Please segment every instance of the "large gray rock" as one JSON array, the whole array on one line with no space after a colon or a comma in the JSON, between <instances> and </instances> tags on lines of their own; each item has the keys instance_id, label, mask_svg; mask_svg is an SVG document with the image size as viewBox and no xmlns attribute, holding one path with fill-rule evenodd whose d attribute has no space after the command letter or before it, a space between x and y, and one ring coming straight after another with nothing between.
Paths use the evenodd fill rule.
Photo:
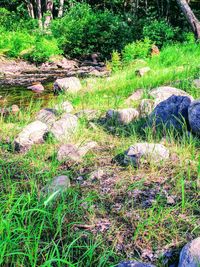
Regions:
<instances>
[{"instance_id":1,"label":"large gray rock","mask_svg":"<svg viewBox=\"0 0 200 267\"><path fill-rule=\"evenodd\" d=\"M125 261L120 263L115 267L155 267L155 266L150 264L138 262L139 261Z\"/></svg>"},{"instance_id":2,"label":"large gray rock","mask_svg":"<svg viewBox=\"0 0 200 267\"><path fill-rule=\"evenodd\" d=\"M56 119L57 111L54 109L46 108L41 110L37 113L36 118L36 119L48 125L49 126L50 126L55 122L57 118Z\"/></svg>"},{"instance_id":3,"label":"large gray rock","mask_svg":"<svg viewBox=\"0 0 200 267\"><path fill-rule=\"evenodd\" d=\"M79 79L75 77L67 77L69 78L58 79L55 81L54 86L54 92L57 92L62 91L70 93L76 93L83 88L82 87L82 86Z\"/></svg>"},{"instance_id":4,"label":"large gray rock","mask_svg":"<svg viewBox=\"0 0 200 267\"><path fill-rule=\"evenodd\" d=\"M189 124L191 128L191 129L195 134L200 135L200 100L199 100L192 102L190 106L189 105L188 114L189 120Z\"/></svg>"},{"instance_id":5,"label":"large gray rock","mask_svg":"<svg viewBox=\"0 0 200 267\"><path fill-rule=\"evenodd\" d=\"M139 117L139 113L136 109L132 108L126 108L128 109L112 110L107 111L106 117L107 119L111 119L116 121L121 124L125 124L125 125L130 123L137 119Z\"/></svg>"},{"instance_id":6,"label":"large gray rock","mask_svg":"<svg viewBox=\"0 0 200 267\"><path fill-rule=\"evenodd\" d=\"M69 113L73 111L73 107L71 103L69 101L65 101L61 103L56 105L55 108L57 111Z\"/></svg>"},{"instance_id":7,"label":"large gray rock","mask_svg":"<svg viewBox=\"0 0 200 267\"><path fill-rule=\"evenodd\" d=\"M59 148L57 157L58 161L64 161L68 160L77 161L81 161L82 157L86 155L91 149L97 146L97 143L95 142L89 142L83 146L78 147L78 146L71 144L67 144L63 145Z\"/></svg>"},{"instance_id":8,"label":"large gray rock","mask_svg":"<svg viewBox=\"0 0 200 267\"><path fill-rule=\"evenodd\" d=\"M182 250L180 256L179 264L178 267L199 267L200 265L200 237L193 240L193 241L185 245Z\"/></svg>"},{"instance_id":9,"label":"large gray rock","mask_svg":"<svg viewBox=\"0 0 200 267\"><path fill-rule=\"evenodd\" d=\"M50 130L50 131L54 136L57 140L62 141L68 140L71 135L75 132L78 126L78 119L76 116L67 113L62 116L62 118L55 122L53 124Z\"/></svg>"},{"instance_id":10,"label":"large gray rock","mask_svg":"<svg viewBox=\"0 0 200 267\"><path fill-rule=\"evenodd\" d=\"M24 152L30 149L32 145L42 143L44 142L44 136L48 131L48 126L42 122L40 121L34 121L25 127L19 135L18 135L14 141L15 150L20 152Z\"/></svg>"},{"instance_id":11,"label":"large gray rock","mask_svg":"<svg viewBox=\"0 0 200 267\"><path fill-rule=\"evenodd\" d=\"M191 99L192 102L193 98L193 97L184 91L183 90L168 86L163 86L154 89L150 91L149 95L153 98L154 98L155 102L155 106L156 106L161 102L165 100L166 100L173 95L180 96L186 96Z\"/></svg>"},{"instance_id":12,"label":"large gray rock","mask_svg":"<svg viewBox=\"0 0 200 267\"><path fill-rule=\"evenodd\" d=\"M157 163L161 161L166 160L169 158L169 151L166 147L161 144L147 143L137 143L133 145L125 152L124 164L125 163L126 164L130 163L136 166L139 165L141 159L149 161L153 161Z\"/></svg>"},{"instance_id":13,"label":"large gray rock","mask_svg":"<svg viewBox=\"0 0 200 267\"><path fill-rule=\"evenodd\" d=\"M164 126L168 128L173 127L176 129L182 129L184 123L185 121L188 125L188 109L191 103L191 99L189 97L185 96L177 96L173 95L166 100L158 104L151 114L150 113L149 120L150 124L154 124L154 122L156 126Z\"/></svg>"}]
</instances>

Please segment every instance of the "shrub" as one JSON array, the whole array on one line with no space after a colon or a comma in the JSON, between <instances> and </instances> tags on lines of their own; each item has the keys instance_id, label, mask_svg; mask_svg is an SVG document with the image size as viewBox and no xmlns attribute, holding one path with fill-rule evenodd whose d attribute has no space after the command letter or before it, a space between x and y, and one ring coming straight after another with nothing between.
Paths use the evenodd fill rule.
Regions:
<instances>
[{"instance_id":1,"label":"shrub","mask_svg":"<svg viewBox=\"0 0 200 267\"><path fill-rule=\"evenodd\" d=\"M122 58L125 63L128 63L138 58L144 58L148 57L149 54L151 49L152 43L149 38L145 38L144 40L134 42L126 45L122 51Z\"/></svg>"},{"instance_id":2,"label":"shrub","mask_svg":"<svg viewBox=\"0 0 200 267\"><path fill-rule=\"evenodd\" d=\"M174 28L165 21L163 20L157 21L159 20L156 20L151 23L151 24L144 26L143 31L143 36L146 37L147 37L154 42L155 42L155 44L161 47L163 44L168 43L174 40L175 40L177 34L179 30L178 28Z\"/></svg>"},{"instance_id":3,"label":"shrub","mask_svg":"<svg viewBox=\"0 0 200 267\"><path fill-rule=\"evenodd\" d=\"M113 50L121 50L126 43L132 39L131 30L127 23L118 15L114 15L111 11L94 11L88 4L80 3L73 6L65 16L59 20L55 20L52 25L52 31L54 36L58 38L60 47L65 51L65 53L73 57L83 57L94 52L100 52L104 57L108 57Z\"/></svg>"},{"instance_id":4,"label":"shrub","mask_svg":"<svg viewBox=\"0 0 200 267\"><path fill-rule=\"evenodd\" d=\"M122 67L121 56L119 52L115 51L113 51L111 56L111 60L108 65L108 69L110 69L114 72L119 71Z\"/></svg>"}]
</instances>

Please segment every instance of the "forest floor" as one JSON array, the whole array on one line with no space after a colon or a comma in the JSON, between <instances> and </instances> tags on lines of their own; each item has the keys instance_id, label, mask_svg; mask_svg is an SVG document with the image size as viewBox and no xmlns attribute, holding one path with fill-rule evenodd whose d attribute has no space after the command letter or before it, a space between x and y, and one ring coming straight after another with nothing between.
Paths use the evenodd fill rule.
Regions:
<instances>
[{"instance_id":1,"label":"forest floor","mask_svg":"<svg viewBox=\"0 0 200 267\"><path fill-rule=\"evenodd\" d=\"M177 262L181 248L190 240L200 235L199 187L200 171L200 139L185 132L177 135L169 131L163 136L162 132L149 128L145 131L141 130L145 120L139 120L127 126L110 126L98 119L91 121L81 118L79 122L79 129L70 139L71 144L83 144L89 141L96 141L99 145L86 155L80 163L61 163L57 161L56 154L60 145L55 139L49 139L46 143L34 146L25 154L14 153L13 141L19 132L28 124L34 120L36 114L43 105L42 100L27 107L22 107L19 114L0 118L0 237L0 266L38 266L101 267L114 266L122 260L135 259L153 263L157 266L169 266ZM96 110L99 116L103 117L108 109L114 109L127 107L125 100L136 90L142 88L146 92L159 86L167 85L182 89L190 94L196 99L200 98L200 90L194 87L193 80L200 76L200 46L192 44L185 46L176 45L163 49L160 55L144 61L137 61L108 78L99 78L83 80L83 90L74 95L60 95L51 100L48 107L53 107L58 103L68 100L74 105L74 113L84 109ZM144 164L137 168L130 166L121 166L118 162L113 160L136 142L144 142L163 143L170 151L170 159L158 166L153 162L149 164ZM71 187L59 198L45 206L40 197L42 188L58 175L67 175L71 181ZM149 66L152 70L143 77L137 77L134 72L138 67ZM130 106L137 107L139 102L135 102Z\"/></svg>"}]
</instances>

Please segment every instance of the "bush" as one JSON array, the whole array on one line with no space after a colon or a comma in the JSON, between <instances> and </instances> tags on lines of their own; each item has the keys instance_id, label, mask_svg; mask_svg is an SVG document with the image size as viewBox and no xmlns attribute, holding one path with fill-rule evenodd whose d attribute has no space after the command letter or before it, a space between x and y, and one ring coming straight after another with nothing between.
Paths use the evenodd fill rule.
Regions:
<instances>
[{"instance_id":1,"label":"bush","mask_svg":"<svg viewBox=\"0 0 200 267\"><path fill-rule=\"evenodd\" d=\"M113 50L121 50L126 43L132 39L131 30L127 23L118 15L114 15L111 11L95 11L88 5L83 3L79 3L72 7L69 11L64 17L59 20L54 21L52 25L52 31L54 36L58 39L60 47L64 50L66 54L75 57L83 57L88 55L97 51L101 53L103 57L109 57Z\"/></svg>"},{"instance_id":2,"label":"bush","mask_svg":"<svg viewBox=\"0 0 200 267\"><path fill-rule=\"evenodd\" d=\"M143 31L143 36L148 38L153 41L157 45L160 47L166 43L171 43L169 42L174 41L179 30L178 28L174 28L167 23L167 22L163 20L157 21L159 20L156 20L151 23L151 24L144 26Z\"/></svg>"},{"instance_id":3,"label":"bush","mask_svg":"<svg viewBox=\"0 0 200 267\"><path fill-rule=\"evenodd\" d=\"M122 58L125 63L128 63L138 58L146 58L150 54L152 43L149 38L146 38L142 41L137 41L126 45L122 51Z\"/></svg>"}]
</instances>

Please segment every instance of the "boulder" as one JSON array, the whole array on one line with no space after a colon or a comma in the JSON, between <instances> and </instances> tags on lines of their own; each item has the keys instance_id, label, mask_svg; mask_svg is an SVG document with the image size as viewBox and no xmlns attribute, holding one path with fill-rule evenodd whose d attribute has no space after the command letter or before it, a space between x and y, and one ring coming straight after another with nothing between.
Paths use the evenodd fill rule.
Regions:
<instances>
[{"instance_id":1,"label":"boulder","mask_svg":"<svg viewBox=\"0 0 200 267\"><path fill-rule=\"evenodd\" d=\"M40 121L34 121L25 127L19 135L15 138L14 142L15 150L20 152L24 152L30 149L32 145L42 143L44 142L44 135L48 132L48 128L47 125Z\"/></svg>"},{"instance_id":2,"label":"boulder","mask_svg":"<svg viewBox=\"0 0 200 267\"><path fill-rule=\"evenodd\" d=\"M200 236L184 246L181 252L180 256L179 263L178 267L199 267L200 265Z\"/></svg>"},{"instance_id":3,"label":"boulder","mask_svg":"<svg viewBox=\"0 0 200 267\"><path fill-rule=\"evenodd\" d=\"M144 92L144 90L143 89L139 89L135 91L135 93L134 91L132 95L127 98L125 102L126 104L130 104L132 102L141 100L143 96Z\"/></svg>"},{"instance_id":4,"label":"boulder","mask_svg":"<svg viewBox=\"0 0 200 267\"><path fill-rule=\"evenodd\" d=\"M139 107L139 112L141 117L145 117L151 113L153 109L154 105L154 100L150 99L143 99L140 104Z\"/></svg>"},{"instance_id":5,"label":"boulder","mask_svg":"<svg viewBox=\"0 0 200 267\"><path fill-rule=\"evenodd\" d=\"M152 45L151 50L151 54L152 58L154 56L156 56L160 54L160 50L159 49L156 45Z\"/></svg>"},{"instance_id":6,"label":"boulder","mask_svg":"<svg viewBox=\"0 0 200 267\"><path fill-rule=\"evenodd\" d=\"M62 116L62 118L55 122L53 124L50 130L50 131L54 136L57 140L61 141L66 140L74 133L78 126L78 119L76 116L67 113Z\"/></svg>"},{"instance_id":7,"label":"boulder","mask_svg":"<svg viewBox=\"0 0 200 267\"><path fill-rule=\"evenodd\" d=\"M27 89L31 90L36 93L42 93L44 90L44 88L42 84L40 83L36 83L38 84L35 84L31 86L27 87Z\"/></svg>"},{"instance_id":8,"label":"boulder","mask_svg":"<svg viewBox=\"0 0 200 267\"><path fill-rule=\"evenodd\" d=\"M196 88L200 88L200 79L195 79L193 82L193 83Z\"/></svg>"},{"instance_id":9,"label":"boulder","mask_svg":"<svg viewBox=\"0 0 200 267\"><path fill-rule=\"evenodd\" d=\"M58 111L69 113L73 111L73 109L74 109L72 105L69 101L65 101L65 102L58 104L55 106L55 109Z\"/></svg>"},{"instance_id":10,"label":"boulder","mask_svg":"<svg viewBox=\"0 0 200 267\"><path fill-rule=\"evenodd\" d=\"M48 125L49 126L50 126L55 122L57 118L56 119L57 111L54 109L47 108L40 110L36 116L36 119Z\"/></svg>"},{"instance_id":11,"label":"boulder","mask_svg":"<svg viewBox=\"0 0 200 267\"><path fill-rule=\"evenodd\" d=\"M62 145L59 149L57 157L58 161L65 161L69 160L76 161L81 161L82 157L86 155L88 152L88 151L97 146L97 143L95 142L90 142L85 145L80 147L77 146L72 144L68 144Z\"/></svg>"},{"instance_id":12,"label":"boulder","mask_svg":"<svg viewBox=\"0 0 200 267\"><path fill-rule=\"evenodd\" d=\"M166 147L161 144L147 143L137 143L133 145L125 152L124 164L125 163L126 164L130 163L136 166L139 165L141 159L148 160L156 162L156 163L161 161L166 160L169 158L169 151Z\"/></svg>"},{"instance_id":13,"label":"boulder","mask_svg":"<svg viewBox=\"0 0 200 267\"><path fill-rule=\"evenodd\" d=\"M165 100L166 100L173 95L180 96L186 96L191 99L192 102L193 98L193 97L184 91L180 89L175 88L168 86L163 86L154 89L150 91L149 95L153 98L154 98L155 102L155 106L156 106L161 102Z\"/></svg>"},{"instance_id":14,"label":"boulder","mask_svg":"<svg viewBox=\"0 0 200 267\"><path fill-rule=\"evenodd\" d=\"M199 100L192 102L190 106L189 107L188 111L189 123L190 126L192 131L193 132L198 135L200 136L200 100Z\"/></svg>"},{"instance_id":15,"label":"boulder","mask_svg":"<svg viewBox=\"0 0 200 267\"><path fill-rule=\"evenodd\" d=\"M139 117L139 113L136 109L132 108L126 108L128 109L112 110L107 111L106 118L109 119L115 120L119 123L121 124L125 124L125 125L130 123L134 121Z\"/></svg>"},{"instance_id":16,"label":"boulder","mask_svg":"<svg viewBox=\"0 0 200 267\"><path fill-rule=\"evenodd\" d=\"M137 76L142 77L146 74L150 72L151 69L148 67L145 67L141 68L135 71L135 72Z\"/></svg>"},{"instance_id":17,"label":"boulder","mask_svg":"<svg viewBox=\"0 0 200 267\"><path fill-rule=\"evenodd\" d=\"M151 125L154 124L157 126L165 126L166 128L170 128L172 127L178 130L182 129L182 128L185 121L188 125L188 109L191 103L191 99L189 97L185 96L177 96L173 95L166 100L158 104L149 117L149 122Z\"/></svg>"},{"instance_id":18,"label":"boulder","mask_svg":"<svg viewBox=\"0 0 200 267\"><path fill-rule=\"evenodd\" d=\"M155 266L150 264L138 262L139 261L125 261L120 263L115 267L155 267Z\"/></svg>"},{"instance_id":19,"label":"boulder","mask_svg":"<svg viewBox=\"0 0 200 267\"><path fill-rule=\"evenodd\" d=\"M83 88L82 87L82 86L79 79L75 77L67 77L69 78L58 79L55 81L54 86L54 92L57 93L61 91L67 92L70 93L76 93Z\"/></svg>"}]
</instances>

